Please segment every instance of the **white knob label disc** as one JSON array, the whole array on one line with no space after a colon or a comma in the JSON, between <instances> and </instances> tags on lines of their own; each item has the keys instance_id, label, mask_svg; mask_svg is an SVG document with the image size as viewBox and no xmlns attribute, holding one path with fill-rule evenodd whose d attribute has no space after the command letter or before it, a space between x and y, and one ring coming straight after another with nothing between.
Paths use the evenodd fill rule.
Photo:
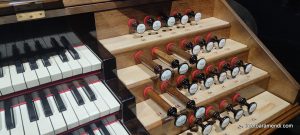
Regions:
<instances>
[{"instance_id":1,"label":"white knob label disc","mask_svg":"<svg viewBox=\"0 0 300 135\"><path fill-rule=\"evenodd\" d=\"M202 58L203 59L198 60L197 64L196 65L197 69L201 70L205 67L206 63L206 60Z\"/></svg>"},{"instance_id":2,"label":"white knob label disc","mask_svg":"<svg viewBox=\"0 0 300 135\"><path fill-rule=\"evenodd\" d=\"M231 119L227 118L221 123L221 128L226 128L229 124L230 120Z\"/></svg>"},{"instance_id":3,"label":"white knob label disc","mask_svg":"<svg viewBox=\"0 0 300 135\"><path fill-rule=\"evenodd\" d=\"M235 67L232 71L231 75L232 73L232 77L233 77L237 76L240 70L239 71L239 67Z\"/></svg>"},{"instance_id":4,"label":"white knob label disc","mask_svg":"<svg viewBox=\"0 0 300 135\"><path fill-rule=\"evenodd\" d=\"M156 21L154 22L152 28L153 26L153 30L157 31L158 30L161 28L161 22L160 21Z\"/></svg>"},{"instance_id":5,"label":"white knob label disc","mask_svg":"<svg viewBox=\"0 0 300 135\"><path fill-rule=\"evenodd\" d=\"M175 126L179 127L185 124L187 119L187 116L185 115L181 115L179 116L178 116L175 122Z\"/></svg>"},{"instance_id":6,"label":"white knob label disc","mask_svg":"<svg viewBox=\"0 0 300 135\"><path fill-rule=\"evenodd\" d=\"M203 118L205 114L205 109L206 111L205 107L202 107L198 108L195 114L195 117L198 118Z\"/></svg>"},{"instance_id":7,"label":"white knob label disc","mask_svg":"<svg viewBox=\"0 0 300 135\"><path fill-rule=\"evenodd\" d=\"M183 16L182 17L180 21L181 21L181 24L185 25L185 23L186 25L189 19L190 18L186 15L185 15Z\"/></svg>"},{"instance_id":8,"label":"white knob label disc","mask_svg":"<svg viewBox=\"0 0 300 135\"><path fill-rule=\"evenodd\" d=\"M247 73L249 73L252 69L253 65L252 64L248 64L246 67L244 72Z\"/></svg>"},{"instance_id":9,"label":"white knob label disc","mask_svg":"<svg viewBox=\"0 0 300 135\"><path fill-rule=\"evenodd\" d=\"M212 130L212 125L207 125L203 131L203 133L201 134L205 135L209 135Z\"/></svg>"},{"instance_id":10,"label":"white knob label disc","mask_svg":"<svg viewBox=\"0 0 300 135\"><path fill-rule=\"evenodd\" d=\"M214 43L213 42L209 42L206 47L206 50L210 52L213 48L214 47Z\"/></svg>"},{"instance_id":11,"label":"white knob label disc","mask_svg":"<svg viewBox=\"0 0 300 135\"><path fill-rule=\"evenodd\" d=\"M201 13L196 13L195 16L195 22L198 24L200 22L201 18Z\"/></svg>"},{"instance_id":12,"label":"white knob label disc","mask_svg":"<svg viewBox=\"0 0 300 135\"><path fill-rule=\"evenodd\" d=\"M145 32L146 28L147 27L143 24L139 24L137 27L136 32L137 30L137 33L141 34Z\"/></svg>"},{"instance_id":13,"label":"white knob label disc","mask_svg":"<svg viewBox=\"0 0 300 135\"><path fill-rule=\"evenodd\" d=\"M189 88L189 93L192 95L196 93L198 89L198 84L197 83L193 83Z\"/></svg>"},{"instance_id":14,"label":"white knob label disc","mask_svg":"<svg viewBox=\"0 0 300 135\"><path fill-rule=\"evenodd\" d=\"M221 39L219 42L218 46L219 48L223 48L225 46L226 40L227 39Z\"/></svg>"},{"instance_id":15,"label":"white knob label disc","mask_svg":"<svg viewBox=\"0 0 300 135\"><path fill-rule=\"evenodd\" d=\"M194 55L198 55L200 53L201 49L200 45L195 45L192 50L192 54Z\"/></svg>"},{"instance_id":16,"label":"white knob label disc","mask_svg":"<svg viewBox=\"0 0 300 135\"><path fill-rule=\"evenodd\" d=\"M172 72L170 70L166 70L162 72L164 73L161 74L161 80L163 81L170 80L170 79L172 76Z\"/></svg>"},{"instance_id":17,"label":"white knob label disc","mask_svg":"<svg viewBox=\"0 0 300 135\"><path fill-rule=\"evenodd\" d=\"M227 78L227 73L226 72L222 72L219 77L219 82L224 82Z\"/></svg>"},{"instance_id":18,"label":"white knob label disc","mask_svg":"<svg viewBox=\"0 0 300 135\"><path fill-rule=\"evenodd\" d=\"M169 17L167 21L167 25L170 27L174 26L176 22L175 18L173 17Z\"/></svg>"},{"instance_id":19,"label":"white knob label disc","mask_svg":"<svg viewBox=\"0 0 300 135\"><path fill-rule=\"evenodd\" d=\"M238 120L243 116L244 112L243 110L239 110L236 115L235 118L235 120Z\"/></svg>"},{"instance_id":20,"label":"white knob label disc","mask_svg":"<svg viewBox=\"0 0 300 135\"><path fill-rule=\"evenodd\" d=\"M185 63L183 64L179 67L179 74L185 74L189 69L189 65Z\"/></svg>"},{"instance_id":21,"label":"white knob label disc","mask_svg":"<svg viewBox=\"0 0 300 135\"><path fill-rule=\"evenodd\" d=\"M207 78L204 85L206 85L204 86L208 88L213 85L214 81L215 80L211 77L210 77L208 78Z\"/></svg>"},{"instance_id":22,"label":"white knob label disc","mask_svg":"<svg viewBox=\"0 0 300 135\"><path fill-rule=\"evenodd\" d=\"M249 109L249 113L250 113L254 112L257 106L256 102L255 104L252 104Z\"/></svg>"}]
</instances>

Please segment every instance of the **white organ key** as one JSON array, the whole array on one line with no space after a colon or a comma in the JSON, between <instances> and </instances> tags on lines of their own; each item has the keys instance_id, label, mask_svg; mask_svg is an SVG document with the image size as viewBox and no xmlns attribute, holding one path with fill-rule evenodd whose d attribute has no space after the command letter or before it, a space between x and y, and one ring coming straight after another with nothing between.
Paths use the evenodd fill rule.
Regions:
<instances>
[{"instance_id":1,"label":"white organ key","mask_svg":"<svg viewBox=\"0 0 300 135\"><path fill-rule=\"evenodd\" d=\"M19 73L18 75L17 70L14 62L10 62L9 64L9 68L10 78L12 78L14 79L11 79L11 83L13 87L14 91L19 91L25 89L26 89L26 85L23 75L23 73ZM17 48L16 47L15 43L9 43L7 44L6 45L6 53L7 57L15 57L13 56L18 54L13 54L13 48Z\"/></svg>"},{"instance_id":2,"label":"white organ key","mask_svg":"<svg viewBox=\"0 0 300 135\"><path fill-rule=\"evenodd\" d=\"M35 69L36 74L39 81L40 85L43 84L50 82L51 82L51 79L48 71L46 67L44 67L43 63L40 57L35 56L35 59L33 60L37 60L35 62L37 66L37 69ZM30 39L25 41L30 48L33 52L38 53L37 50L35 41L32 39ZM41 44L40 44L41 46L43 45Z\"/></svg>"},{"instance_id":3,"label":"white organ key","mask_svg":"<svg viewBox=\"0 0 300 135\"><path fill-rule=\"evenodd\" d=\"M4 102L2 101L0 101L0 134L3 135L10 135L10 133L6 126L6 124L5 119L6 121L5 117Z\"/></svg>"},{"instance_id":4,"label":"white organ key","mask_svg":"<svg viewBox=\"0 0 300 135\"><path fill-rule=\"evenodd\" d=\"M23 104L21 101L20 106L20 107L22 118L22 119L24 130L25 135L39 135L39 131L36 121L30 122L28 111L27 105L25 105L29 103L27 103ZM19 96L19 101L23 100L25 100L23 96L21 96L20 98ZM22 101L24 102L26 101Z\"/></svg>"},{"instance_id":5,"label":"white organ key","mask_svg":"<svg viewBox=\"0 0 300 135\"><path fill-rule=\"evenodd\" d=\"M90 101L83 90L79 85L74 85L78 88L77 89L84 101L84 106L86 110L90 117L90 120L94 120L100 117L100 113L99 111L93 102ZM76 84L75 82L74 84Z\"/></svg>"},{"instance_id":6,"label":"white organ key","mask_svg":"<svg viewBox=\"0 0 300 135\"><path fill-rule=\"evenodd\" d=\"M112 113L116 112L120 110L120 105L118 101L116 99L108 89L96 76L91 76L93 77L86 78L85 80L94 86L98 92L103 98L110 108L110 113Z\"/></svg>"},{"instance_id":7,"label":"white organ key","mask_svg":"<svg viewBox=\"0 0 300 135\"><path fill-rule=\"evenodd\" d=\"M62 62L62 61L59 57L58 55L54 55L53 57L58 66L59 67L62 74L63 78L67 78L72 76L72 70L67 62Z\"/></svg>"},{"instance_id":8,"label":"white organ key","mask_svg":"<svg viewBox=\"0 0 300 135\"><path fill-rule=\"evenodd\" d=\"M85 57L82 57L84 56L80 53L82 52L77 51L80 57L80 59L75 60L80 64L82 68L82 72L85 73L91 72L92 70L92 65L90 64L88 60L87 61ZM77 49L75 48L74 48L75 50Z\"/></svg>"},{"instance_id":9,"label":"white organ key","mask_svg":"<svg viewBox=\"0 0 300 135\"><path fill-rule=\"evenodd\" d=\"M27 87L27 88L31 88L39 85L39 83L35 70L31 70L29 63L30 62L26 62L24 63L23 64L24 69L25 73L24 71L23 74Z\"/></svg>"},{"instance_id":10,"label":"white organ key","mask_svg":"<svg viewBox=\"0 0 300 135\"><path fill-rule=\"evenodd\" d=\"M45 114L44 114L42 106L41 101L40 99L34 99L34 102L35 106L39 119L37 120L38 128L39 128L40 134L45 135L54 135L54 131L50 120L48 117L45 117Z\"/></svg>"},{"instance_id":11,"label":"white organ key","mask_svg":"<svg viewBox=\"0 0 300 135\"><path fill-rule=\"evenodd\" d=\"M66 55L69 60L68 63L71 68L73 72L73 76L77 75L82 74L82 68L80 64L75 60L73 58L69 52L67 51L66 50Z\"/></svg>"},{"instance_id":12,"label":"white organ key","mask_svg":"<svg viewBox=\"0 0 300 135\"><path fill-rule=\"evenodd\" d=\"M110 125L114 131L117 135L130 135L128 133L121 123L117 120L117 121L110 123Z\"/></svg>"},{"instance_id":13,"label":"white organ key","mask_svg":"<svg viewBox=\"0 0 300 135\"><path fill-rule=\"evenodd\" d=\"M58 54L54 55L55 60L57 63L62 72L63 76L63 78L67 78L73 76L73 69L69 63L70 59L66 56L66 58L69 60L64 62L61 58L60 56L62 56L67 53L67 50L63 48L63 46L62 46L60 41L59 43L59 38L55 35L54 35L50 37L50 42L52 42L52 47L60 47L62 48L55 48L58 49L63 49L61 50L57 50L56 49L57 53ZM51 41L55 41L56 43L57 44L53 44L53 42ZM64 52L58 52L60 51L66 51Z\"/></svg>"},{"instance_id":14,"label":"white organ key","mask_svg":"<svg viewBox=\"0 0 300 135\"><path fill-rule=\"evenodd\" d=\"M2 66L2 70L3 75L4 76L0 77L0 82L2 82L0 86L0 91L2 95L4 95L9 94L14 92L14 90L12 86L11 81L10 75L9 68L7 65L7 63L2 63L2 65L0 63L0 66ZM6 48L4 44L1 44L0 47L1 58L5 58L7 57L7 53Z\"/></svg>"},{"instance_id":15,"label":"white organ key","mask_svg":"<svg viewBox=\"0 0 300 135\"><path fill-rule=\"evenodd\" d=\"M62 78L67 78L72 76L72 69L70 68L68 63L66 62L62 62L62 61L56 52L53 56L51 56L56 63L56 64L59 68L61 72L62 76ZM51 39L53 37L44 37L43 39L44 39L46 49L47 48L51 48L55 46L52 46L51 41ZM52 80L53 82L53 79Z\"/></svg>"},{"instance_id":16,"label":"white organ key","mask_svg":"<svg viewBox=\"0 0 300 135\"><path fill-rule=\"evenodd\" d=\"M55 134L58 134L63 132L67 130L67 126L61 113L59 112L54 100L53 96L51 95L47 95L47 99L48 101L53 114L53 115L50 116L51 123L52 123Z\"/></svg>"},{"instance_id":17,"label":"white organ key","mask_svg":"<svg viewBox=\"0 0 300 135\"><path fill-rule=\"evenodd\" d=\"M98 70L102 68L101 65L101 60L86 46L82 44L82 43L74 33L70 32L65 34L61 35L64 36L69 40L69 41L77 52L80 53L80 56L85 58L85 59L89 61L90 64L92 64L92 71Z\"/></svg>"},{"instance_id":18,"label":"white organ key","mask_svg":"<svg viewBox=\"0 0 300 135\"><path fill-rule=\"evenodd\" d=\"M24 135L23 125L22 121L23 121L22 119L19 105L22 105L18 103L18 98L13 98L13 105L12 109L14 118L15 128L12 128L10 131L11 135Z\"/></svg>"},{"instance_id":19,"label":"white organ key","mask_svg":"<svg viewBox=\"0 0 300 135\"><path fill-rule=\"evenodd\" d=\"M54 56L50 56L48 60L49 60L49 62L51 65L47 67L48 71L50 75L51 80L54 81L61 80L62 78L62 74L58 66L53 57ZM38 38L35 40L39 41L39 42L43 48L48 49L51 47L47 45L42 38Z\"/></svg>"},{"instance_id":20,"label":"white organ key","mask_svg":"<svg viewBox=\"0 0 300 135\"><path fill-rule=\"evenodd\" d=\"M39 80L40 85L45 84L51 82L50 74L49 73L47 68L46 67L45 68L41 59L38 59L36 62L37 66L38 64L38 69L35 70L38 78Z\"/></svg>"},{"instance_id":21,"label":"white organ key","mask_svg":"<svg viewBox=\"0 0 300 135\"><path fill-rule=\"evenodd\" d=\"M104 126L105 124L105 127L111 135L117 135L114 131L109 122L105 119L103 121L102 119Z\"/></svg>"},{"instance_id":22,"label":"white organ key","mask_svg":"<svg viewBox=\"0 0 300 135\"><path fill-rule=\"evenodd\" d=\"M95 105L96 105L100 112L100 117L102 117L108 115L110 111L110 109L108 105L110 103L106 103L103 98L96 89L93 85L94 84L89 84L90 89L91 88L95 95L97 100L94 101Z\"/></svg>"},{"instance_id":23,"label":"white organ key","mask_svg":"<svg viewBox=\"0 0 300 135\"><path fill-rule=\"evenodd\" d=\"M79 124L78 119L75 113L64 92L65 91L60 91L59 94L62 99L64 104L66 108L66 110L62 112L64 118L67 124L67 128L70 129L71 129L78 126Z\"/></svg>"},{"instance_id":24,"label":"white organ key","mask_svg":"<svg viewBox=\"0 0 300 135\"><path fill-rule=\"evenodd\" d=\"M53 56L51 56L50 58L49 56L49 61L51 65L52 66L48 66L47 68L49 72L52 82L53 81L61 80L63 78L62 73L55 60Z\"/></svg>"},{"instance_id":25,"label":"white organ key","mask_svg":"<svg viewBox=\"0 0 300 135\"><path fill-rule=\"evenodd\" d=\"M2 67L3 73L3 77L0 78L1 85L0 86L0 90L3 96L4 95L9 94L14 92L13 85L12 87L10 73L9 68L8 66L4 66Z\"/></svg>"},{"instance_id":26,"label":"white organ key","mask_svg":"<svg viewBox=\"0 0 300 135\"><path fill-rule=\"evenodd\" d=\"M26 85L23 75L23 73L19 73L18 75L16 68L16 67L13 63L12 65L9 65L10 75L12 79L11 79L12 85L14 89L14 91L18 91L23 90L27 88Z\"/></svg>"},{"instance_id":27,"label":"white organ key","mask_svg":"<svg viewBox=\"0 0 300 135\"><path fill-rule=\"evenodd\" d=\"M99 58L97 58L95 54L91 52L91 51L87 46L83 45L79 46L77 46L73 48L78 48L78 49L81 53L92 65L92 69L93 71L98 70L100 70L102 68L101 65L101 60L100 62Z\"/></svg>"},{"instance_id":28,"label":"white organ key","mask_svg":"<svg viewBox=\"0 0 300 135\"><path fill-rule=\"evenodd\" d=\"M70 90L71 89L69 89L66 87L64 87L65 91L65 93L64 93L71 105L79 121L79 125L81 125L88 122L89 120L89 116L85 109L83 105L81 105L79 106L76 102Z\"/></svg>"}]
</instances>

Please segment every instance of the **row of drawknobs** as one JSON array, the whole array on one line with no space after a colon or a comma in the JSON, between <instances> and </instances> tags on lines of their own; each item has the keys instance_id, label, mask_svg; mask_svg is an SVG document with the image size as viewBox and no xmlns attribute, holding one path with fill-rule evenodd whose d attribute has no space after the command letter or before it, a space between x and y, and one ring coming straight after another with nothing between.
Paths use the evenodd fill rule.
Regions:
<instances>
[{"instance_id":1,"label":"row of drawknobs","mask_svg":"<svg viewBox=\"0 0 300 135\"><path fill-rule=\"evenodd\" d=\"M178 47L175 43L168 43L165 48L166 52L161 49L157 47L152 48L151 52L152 56L152 57L161 59L165 62L171 67L174 68L178 68L177 73L181 75L185 74L189 71L190 67L189 65L195 65L196 69L203 70L206 65L206 60L203 58L198 59L198 54L200 54L200 51L208 53L215 47L216 48L221 49L224 47L226 40L223 38L218 39L217 36L210 36L212 35L208 33L207 40L203 39L201 39L201 41L193 43L188 41L184 39L180 44ZM147 67L150 67L153 72L160 75L160 79L163 81L165 80L169 80L171 76L171 70L167 68L162 70L162 66L155 63L149 58L145 56L143 51L137 51L134 56L136 62L139 63L143 63L147 65ZM181 57L189 62L189 64L187 63L186 62L180 63L180 61L176 58L172 56L171 55L171 54L175 54ZM195 39L200 39L198 35ZM214 38L209 38L212 37ZM194 40L197 41L199 40Z\"/></svg>"},{"instance_id":2,"label":"row of drawknobs","mask_svg":"<svg viewBox=\"0 0 300 135\"><path fill-rule=\"evenodd\" d=\"M139 34L140 34L144 33L147 29L151 29L152 30L157 31L162 27L172 27L177 24L176 23L180 24L185 25L189 22L196 24L199 24L202 15L198 12L196 13L192 10L191 9L187 9L184 14L177 12L178 11L173 12L171 16L163 15L156 18L148 16L145 17L143 21L143 23L139 23L136 19L129 19L128 21L128 25L131 30L131 31L136 32Z\"/></svg>"},{"instance_id":3,"label":"row of drawknobs","mask_svg":"<svg viewBox=\"0 0 300 135\"><path fill-rule=\"evenodd\" d=\"M251 63L247 63L237 57L233 57L229 62L224 61L220 61L217 66L210 65L206 65L206 60L203 58L197 59L197 56L189 54L189 53L179 48L173 44L168 44L166 48L169 53L173 54L173 53L183 57L185 59L189 60L189 65L188 63L179 63L179 61L167 53L163 52L160 48L152 48L152 56L157 57L167 63L167 65L173 68L177 68L177 70L172 70L168 68L163 68L163 66L155 62L150 58L148 57L141 51L136 52L135 57L134 57L137 63L141 63L151 70L151 71L159 76L159 81L166 81L171 80L172 84L174 82L179 88L183 88L188 89L188 91L191 95L195 94L198 89L197 82L202 83L207 90L210 86L216 82L220 84L224 82L228 78L234 78L242 71L243 74L247 74L251 71L253 66ZM189 66L190 64L195 67L194 69ZM192 82L189 81L190 78Z\"/></svg>"},{"instance_id":4,"label":"row of drawknobs","mask_svg":"<svg viewBox=\"0 0 300 135\"><path fill-rule=\"evenodd\" d=\"M257 107L257 103L255 102L248 103L246 99L239 94L235 94L230 100L226 99L222 100L219 104L219 110L227 111L230 115L226 116L222 116L220 111L218 111L215 107L211 105L206 107L202 106L197 107L195 101L188 98L180 92L174 87L171 86L166 82L161 85L161 91L166 92L175 97L181 102L185 104L190 113L186 113L178 114L177 109L169 104L162 98L159 95L154 89L153 87L146 87L144 90L144 94L145 98L150 98L160 106L167 114L167 116L175 118L174 125L178 127L184 126L188 122L189 127L200 126L202 129L202 134L205 135L210 134L212 129L212 125L217 121L218 121L217 125L223 130L227 127L232 120L237 121L244 115L250 115L254 112ZM234 106L235 102L241 106L237 109L235 109ZM244 105L247 109L247 112L243 110Z\"/></svg>"}]
</instances>

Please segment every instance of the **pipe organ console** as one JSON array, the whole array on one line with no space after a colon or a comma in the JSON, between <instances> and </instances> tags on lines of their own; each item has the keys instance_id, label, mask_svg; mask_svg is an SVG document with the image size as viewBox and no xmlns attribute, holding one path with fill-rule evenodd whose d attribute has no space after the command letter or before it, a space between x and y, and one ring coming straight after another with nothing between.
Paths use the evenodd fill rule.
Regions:
<instances>
[{"instance_id":1,"label":"pipe organ console","mask_svg":"<svg viewBox=\"0 0 300 135\"><path fill-rule=\"evenodd\" d=\"M299 85L264 45L251 31L228 4L226 0L124 0L120 1L106 0L40 0L8 1L0 2L0 135L41 135L64 134L81 135L85 134L96 135L130 135L197 134L268 134L276 130L269 128L247 128L246 124L283 124L300 114L300 108L296 100L298 96Z\"/></svg>"}]
</instances>

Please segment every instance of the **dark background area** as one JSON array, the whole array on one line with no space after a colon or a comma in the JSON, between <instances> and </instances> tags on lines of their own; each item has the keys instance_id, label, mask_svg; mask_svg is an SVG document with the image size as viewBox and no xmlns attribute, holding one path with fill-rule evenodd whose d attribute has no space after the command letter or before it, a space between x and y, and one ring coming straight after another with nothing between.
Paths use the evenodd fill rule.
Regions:
<instances>
[{"instance_id":1,"label":"dark background area","mask_svg":"<svg viewBox=\"0 0 300 135\"><path fill-rule=\"evenodd\" d=\"M260 39L298 82L300 82L300 22L300 0L228 0L228 1L232 7L246 23L257 35ZM292 134L296 135L300 135L300 116L299 116L289 122L295 126L291 129L279 129L271 134L277 135L281 135L283 134L288 135Z\"/></svg>"},{"instance_id":2,"label":"dark background area","mask_svg":"<svg viewBox=\"0 0 300 135\"><path fill-rule=\"evenodd\" d=\"M296 79L300 83L300 61L295 58L300 58L300 0L234 0L247 9L252 15L256 23L257 29L257 35L275 56Z\"/></svg>"}]
</instances>

